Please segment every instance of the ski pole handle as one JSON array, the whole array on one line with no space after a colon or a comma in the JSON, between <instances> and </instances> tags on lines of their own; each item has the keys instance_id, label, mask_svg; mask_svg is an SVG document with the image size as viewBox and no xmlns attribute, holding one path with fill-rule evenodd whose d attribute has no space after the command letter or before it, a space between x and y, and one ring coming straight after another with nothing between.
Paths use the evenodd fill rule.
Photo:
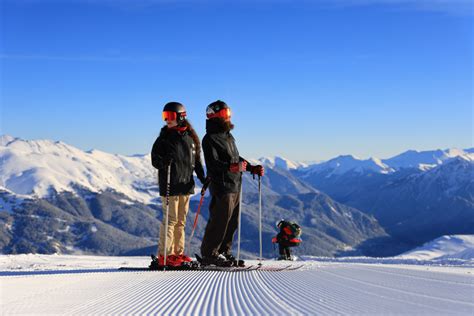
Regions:
<instances>
[{"instance_id":1,"label":"ski pole handle","mask_svg":"<svg viewBox=\"0 0 474 316\"><path fill-rule=\"evenodd\" d=\"M209 177L207 177L203 185L201 192L201 196L204 196L205 194L205 192L209 186L211 181L211 178Z\"/></svg>"}]
</instances>

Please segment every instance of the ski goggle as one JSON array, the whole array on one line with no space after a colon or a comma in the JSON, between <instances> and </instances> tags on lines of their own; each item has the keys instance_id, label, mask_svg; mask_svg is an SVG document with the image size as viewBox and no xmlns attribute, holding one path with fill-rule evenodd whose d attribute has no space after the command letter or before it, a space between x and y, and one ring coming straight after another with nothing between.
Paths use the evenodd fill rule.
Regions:
<instances>
[{"instance_id":1,"label":"ski goggle","mask_svg":"<svg viewBox=\"0 0 474 316\"><path fill-rule=\"evenodd\" d=\"M164 121L173 121L178 119L178 113L171 111L163 111L162 113L162 117ZM182 119L186 118L186 112L183 112L179 113L179 118Z\"/></svg>"},{"instance_id":2,"label":"ski goggle","mask_svg":"<svg viewBox=\"0 0 474 316\"><path fill-rule=\"evenodd\" d=\"M230 108L224 108L217 112L208 116L210 118L215 118L217 117L222 118L226 120L231 118L231 112Z\"/></svg>"}]
</instances>

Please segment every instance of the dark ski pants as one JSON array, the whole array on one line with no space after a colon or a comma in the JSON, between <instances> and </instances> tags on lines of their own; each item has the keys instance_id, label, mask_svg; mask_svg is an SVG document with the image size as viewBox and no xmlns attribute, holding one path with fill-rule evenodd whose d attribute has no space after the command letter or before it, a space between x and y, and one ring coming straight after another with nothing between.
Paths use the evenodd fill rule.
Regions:
<instances>
[{"instance_id":1,"label":"dark ski pants","mask_svg":"<svg viewBox=\"0 0 474 316\"><path fill-rule=\"evenodd\" d=\"M287 257L285 258L290 258L291 256L291 252L290 247L285 244L279 243L279 252L280 256Z\"/></svg>"},{"instance_id":2,"label":"dark ski pants","mask_svg":"<svg viewBox=\"0 0 474 316\"><path fill-rule=\"evenodd\" d=\"M299 245L300 244L284 240L281 240L279 243L279 252L280 256L285 256L283 257L290 258L291 256L291 251L290 247L294 247Z\"/></svg>"},{"instance_id":3,"label":"dark ski pants","mask_svg":"<svg viewBox=\"0 0 474 316\"><path fill-rule=\"evenodd\" d=\"M221 253L230 253L231 251L234 234L238 227L239 213L239 193L226 193L228 194L212 195L211 201L209 207L209 218L201 246L201 254L206 257L213 256L217 256Z\"/></svg>"}]
</instances>

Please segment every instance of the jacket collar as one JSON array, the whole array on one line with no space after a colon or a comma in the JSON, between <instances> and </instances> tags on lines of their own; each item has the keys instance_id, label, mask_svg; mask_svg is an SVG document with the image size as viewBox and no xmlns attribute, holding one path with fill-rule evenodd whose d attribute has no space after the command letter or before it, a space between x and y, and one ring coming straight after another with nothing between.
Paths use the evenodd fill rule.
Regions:
<instances>
[{"instance_id":1,"label":"jacket collar","mask_svg":"<svg viewBox=\"0 0 474 316\"><path fill-rule=\"evenodd\" d=\"M227 122L221 118L211 118L206 121L206 132L210 134L223 133L227 133L231 131L234 127L233 123Z\"/></svg>"},{"instance_id":2,"label":"jacket collar","mask_svg":"<svg viewBox=\"0 0 474 316\"><path fill-rule=\"evenodd\" d=\"M169 128L165 125L166 126L163 126L160 132L160 135L168 135L176 133L176 134L183 135L187 133L188 132L188 128Z\"/></svg>"}]
</instances>

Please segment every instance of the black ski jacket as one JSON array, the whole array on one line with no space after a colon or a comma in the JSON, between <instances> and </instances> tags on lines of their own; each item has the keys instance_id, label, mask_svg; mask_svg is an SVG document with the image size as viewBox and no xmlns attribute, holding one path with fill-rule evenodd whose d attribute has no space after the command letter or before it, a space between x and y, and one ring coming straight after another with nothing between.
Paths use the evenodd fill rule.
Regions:
<instances>
[{"instance_id":1,"label":"black ski jacket","mask_svg":"<svg viewBox=\"0 0 474 316\"><path fill-rule=\"evenodd\" d=\"M208 175L211 179L209 188L212 195L217 195L231 193L238 193L240 189L241 177L241 173L233 173L229 171L230 164L246 160L239 156L239 154L234 138L230 132L231 128L226 122L221 119L214 119L206 120L206 134L203 139L202 144Z\"/></svg>"},{"instance_id":2,"label":"black ski jacket","mask_svg":"<svg viewBox=\"0 0 474 316\"><path fill-rule=\"evenodd\" d=\"M195 171L198 178L203 184L205 181L205 176L203 167L199 156L196 152L197 145L194 142L193 138L189 129L183 132L167 128L165 125L161 130L160 134L153 145L151 155L152 164L158 171L160 196L166 196L167 176L167 165L165 165L164 160L171 158L170 196L185 195L194 193L194 186L193 171Z\"/></svg>"}]
</instances>

